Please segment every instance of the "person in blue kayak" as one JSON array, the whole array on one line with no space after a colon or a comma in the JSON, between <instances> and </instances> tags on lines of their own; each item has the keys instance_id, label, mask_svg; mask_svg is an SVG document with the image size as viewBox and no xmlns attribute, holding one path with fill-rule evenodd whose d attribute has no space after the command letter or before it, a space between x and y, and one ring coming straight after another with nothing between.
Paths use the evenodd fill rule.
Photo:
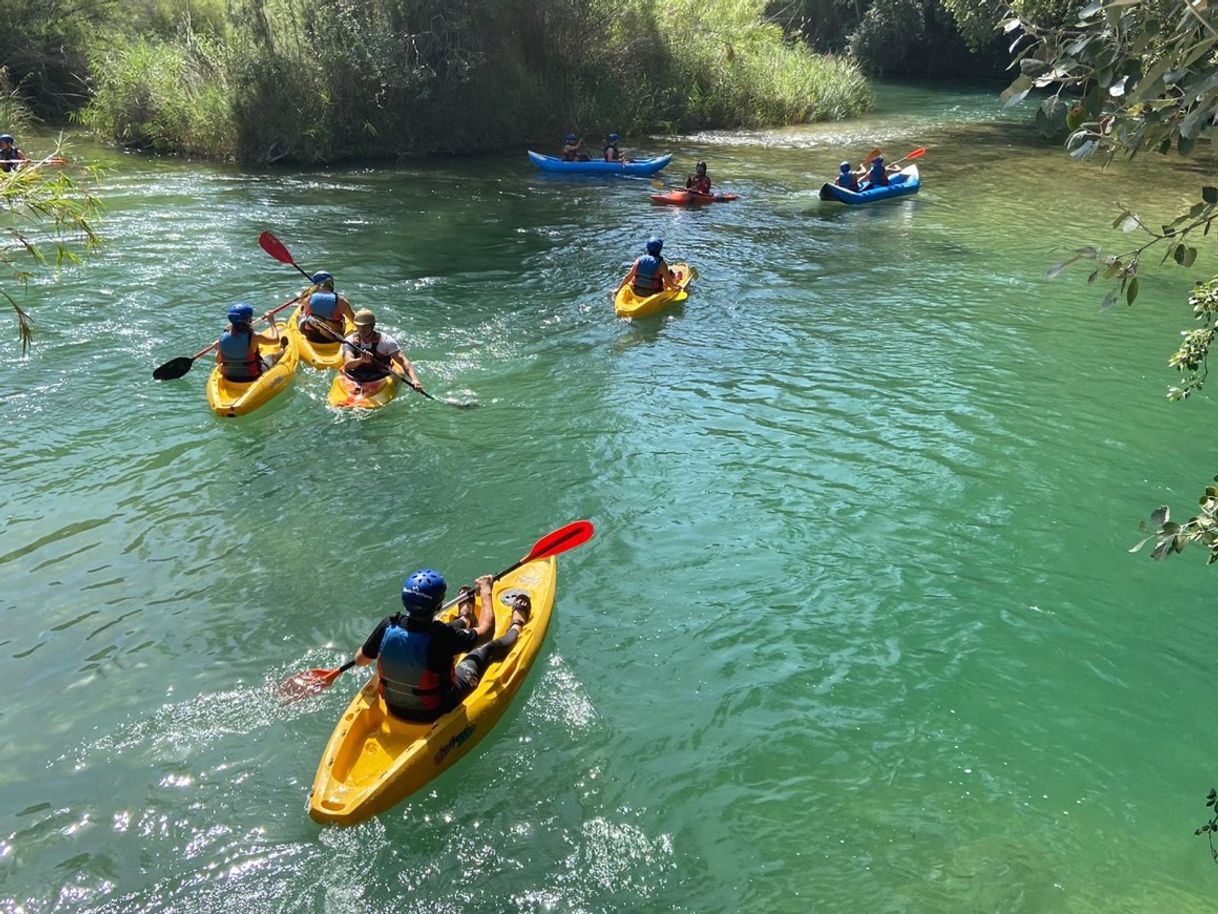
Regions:
<instances>
[{"instance_id":1,"label":"person in blue kayak","mask_svg":"<svg viewBox=\"0 0 1218 914\"><path fill-rule=\"evenodd\" d=\"M10 134L0 134L0 171L8 172L16 169L20 163L30 161L15 144L15 138Z\"/></svg>"},{"instance_id":2,"label":"person in blue kayak","mask_svg":"<svg viewBox=\"0 0 1218 914\"><path fill-rule=\"evenodd\" d=\"M454 708L477 686L490 663L504 660L529 619L532 604L527 594L517 593L512 598L512 617L507 633L488 642L496 624L492 601L493 575L482 575L476 582L479 611L474 617L475 591L462 586L457 618L447 624L434 619L443 604L448 585L442 575L433 569L419 569L404 580L401 597L405 611L383 618L356 653L354 662L361 667L375 662L378 666L373 680L390 713L403 720L430 723ZM455 658L464 652L465 656L458 664Z\"/></svg>"},{"instance_id":3,"label":"person in blue kayak","mask_svg":"<svg viewBox=\"0 0 1218 914\"><path fill-rule=\"evenodd\" d=\"M707 171L707 164L703 161L699 161L696 165L695 175L691 176L687 176L686 188L698 194L707 195L711 195L711 181L708 176Z\"/></svg>"},{"instance_id":4,"label":"person in blue kayak","mask_svg":"<svg viewBox=\"0 0 1218 914\"><path fill-rule=\"evenodd\" d=\"M563 161L573 162L574 161L590 161L590 157L586 151L582 151L584 141L574 133L570 133L566 136L561 157Z\"/></svg>"},{"instance_id":5,"label":"person in blue kayak","mask_svg":"<svg viewBox=\"0 0 1218 914\"><path fill-rule=\"evenodd\" d=\"M375 315L370 309L361 309L352 316L356 331L344 339L342 349L344 358L343 372L352 380L360 384L366 384L394 373L392 366L397 366L414 390L421 390L422 386L411 363L401 351L396 341L390 335L375 331Z\"/></svg>"},{"instance_id":6,"label":"person in blue kayak","mask_svg":"<svg viewBox=\"0 0 1218 914\"><path fill-rule=\"evenodd\" d=\"M227 314L229 325L219 338L216 360L226 380L234 382L247 382L255 380L278 360L283 351L277 351L269 359L260 354L259 344L282 345L287 344L287 338L280 335L276 326L274 335L263 335L254 332L252 328L253 309L251 305L243 303L229 307Z\"/></svg>"},{"instance_id":7,"label":"person in blue kayak","mask_svg":"<svg viewBox=\"0 0 1218 914\"><path fill-rule=\"evenodd\" d=\"M334 277L328 271L320 271L312 275L311 282L316 288L302 309L299 327L303 334L311 341L317 343L334 342L336 338L342 337L346 321L353 321L354 313L348 300L340 294L336 293ZM310 316L315 321L322 321L320 328L309 320Z\"/></svg>"},{"instance_id":8,"label":"person in blue kayak","mask_svg":"<svg viewBox=\"0 0 1218 914\"><path fill-rule=\"evenodd\" d=\"M857 177L851 166L850 161L843 161L839 167L839 174L835 182L836 185L850 191L859 192L859 185Z\"/></svg>"},{"instance_id":9,"label":"person in blue kayak","mask_svg":"<svg viewBox=\"0 0 1218 914\"><path fill-rule=\"evenodd\" d=\"M610 133L607 138L607 142L603 149L603 157L605 162L620 162L624 160L619 147L619 135L616 133Z\"/></svg>"},{"instance_id":10,"label":"person in blue kayak","mask_svg":"<svg viewBox=\"0 0 1218 914\"><path fill-rule=\"evenodd\" d=\"M886 167L883 156L878 154L870 164L865 181L860 187L865 190L871 187L889 186L889 175L897 172L901 169L896 165Z\"/></svg>"},{"instance_id":11,"label":"person in blue kayak","mask_svg":"<svg viewBox=\"0 0 1218 914\"><path fill-rule=\"evenodd\" d=\"M654 235L646 243L646 254L637 258L621 285L631 284L632 290L636 296L646 297L668 289L679 288L678 283L661 254L664 240Z\"/></svg>"}]
</instances>

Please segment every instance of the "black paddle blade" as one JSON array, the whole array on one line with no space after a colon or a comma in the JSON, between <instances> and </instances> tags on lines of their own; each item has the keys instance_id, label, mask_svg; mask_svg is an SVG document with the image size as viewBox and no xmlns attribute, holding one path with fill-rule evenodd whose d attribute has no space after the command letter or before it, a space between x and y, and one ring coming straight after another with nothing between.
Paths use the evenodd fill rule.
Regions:
<instances>
[{"instance_id":1,"label":"black paddle blade","mask_svg":"<svg viewBox=\"0 0 1218 914\"><path fill-rule=\"evenodd\" d=\"M194 361L191 357L181 356L173 359L155 369L152 376L157 381L173 380L181 377L190 371Z\"/></svg>"}]
</instances>

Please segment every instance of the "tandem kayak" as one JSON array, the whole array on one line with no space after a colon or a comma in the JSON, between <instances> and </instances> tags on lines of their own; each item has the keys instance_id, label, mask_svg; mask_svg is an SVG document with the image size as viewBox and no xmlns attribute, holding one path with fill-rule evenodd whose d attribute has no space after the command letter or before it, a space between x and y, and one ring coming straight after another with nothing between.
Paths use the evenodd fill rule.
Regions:
<instances>
[{"instance_id":1,"label":"tandem kayak","mask_svg":"<svg viewBox=\"0 0 1218 914\"><path fill-rule=\"evenodd\" d=\"M328 405L338 408L375 409L384 406L396 396L398 381L396 374L390 374L378 380L361 383L354 381L341 371L337 371L328 396Z\"/></svg>"},{"instance_id":2,"label":"tandem kayak","mask_svg":"<svg viewBox=\"0 0 1218 914\"><path fill-rule=\"evenodd\" d=\"M889 177L889 184L885 186L873 187L857 192L850 191L833 183L825 183L819 191L820 200L834 200L849 205L856 205L915 194L920 190L920 177L917 165L910 165Z\"/></svg>"},{"instance_id":3,"label":"tandem kayak","mask_svg":"<svg viewBox=\"0 0 1218 914\"><path fill-rule=\"evenodd\" d=\"M464 756L495 726L519 691L538 656L551 619L556 583L556 562L554 556L522 566L495 582L492 600L496 615L495 638L507 633L512 609L504 603L504 595L524 590L532 601L531 616L504 661L489 665L477 687L457 707L433 723L413 723L391 716L370 682L353 699L338 722L321 757L310 794L309 815L318 822L352 825L389 809L424 786ZM455 606L441 619L447 621L455 616Z\"/></svg>"},{"instance_id":4,"label":"tandem kayak","mask_svg":"<svg viewBox=\"0 0 1218 914\"><path fill-rule=\"evenodd\" d=\"M635 294L629 284L623 285L615 295L615 315L624 318L639 318L653 315L668 305L684 301L688 296L686 288L694 275L691 269L686 263L673 264L670 269L678 281L679 288L664 291L645 297L640 297Z\"/></svg>"},{"instance_id":5,"label":"tandem kayak","mask_svg":"<svg viewBox=\"0 0 1218 914\"><path fill-rule=\"evenodd\" d=\"M209 376L206 391L209 406L216 415L226 418L233 418L245 415L261 407L289 386L294 378L299 363L299 351L289 335L278 361L253 381L238 382L225 379L218 363ZM279 345L273 343L259 345L260 353L265 359L282 350ZM274 328L282 333L282 324Z\"/></svg>"},{"instance_id":6,"label":"tandem kayak","mask_svg":"<svg viewBox=\"0 0 1218 914\"><path fill-rule=\"evenodd\" d=\"M300 328L300 322L303 312L303 306L298 306L291 314L287 321L288 334L299 351L301 361L315 368L322 369L340 368L343 358L340 351L341 343L337 341L326 343L313 342ZM349 320L345 322L344 335L354 332L354 326Z\"/></svg>"},{"instance_id":7,"label":"tandem kayak","mask_svg":"<svg viewBox=\"0 0 1218 914\"><path fill-rule=\"evenodd\" d=\"M542 170L550 172L637 175L645 176L654 174L667 166L672 158L671 154L627 162L607 162L602 160L582 161L565 161L559 158L544 155L530 150L528 154L531 161Z\"/></svg>"},{"instance_id":8,"label":"tandem kayak","mask_svg":"<svg viewBox=\"0 0 1218 914\"><path fill-rule=\"evenodd\" d=\"M717 202L729 202L738 199L738 195L729 193L717 194L704 194L684 189L675 189L662 194L651 194L650 198L653 204L662 205L693 206Z\"/></svg>"}]
</instances>

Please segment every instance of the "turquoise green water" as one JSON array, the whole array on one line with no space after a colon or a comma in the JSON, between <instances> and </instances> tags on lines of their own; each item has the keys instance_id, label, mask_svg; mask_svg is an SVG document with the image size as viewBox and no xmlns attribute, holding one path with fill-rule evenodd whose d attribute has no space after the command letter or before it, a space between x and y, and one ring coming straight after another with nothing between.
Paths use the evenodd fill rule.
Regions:
<instances>
[{"instance_id":1,"label":"turquoise green water","mask_svg":"<svg viewBox=\"0 0 1218 914\"><path fill-rule=\"evenodd\" d=\"M676 151L675 181L700 157L740 201L695 212L650 207L645 180L560 180L533 172L521 154L451 163L266 172L130 157L78 146L107 163L105 252L23 297L42 330L28 359L5 333L0 554L0 912L14 912L993 911L1209 911L1214 866L1196 828L1215 769L1204 736L1213 576L1198 553L1161 565L1128 553L1139 519L1163 501L1184 512L1216 468L1209 398L1168 405L1166 358L1189 319L1181 270L1145 285L1136 309L1098 313L1102 290L1043 272L1073 245L1129 241L1107 231L1117 201L1166 217L1194 189L1200 170L1077 166L1000 111L993 93L890 88L874 117L841 125L634 143L642 151ZM598 538L559 560L559 597L546 651L515 708L472 756L393 811L352 830L321 829L306 817L306 797L321 750L361 673L306 704L279 706L270 686L298 669L340 663L395 603L403 574L433 564L456 582L509 565L546 531L581 516L596 522ZM382 412L358 418L325 409L326 378L304 371L284 401L237 424L214 419L204 405L205 362L177 383L152 384L151 368L213 339L228 303L280 304L298 289L293 273L257 248L261 230L272 229L308 269L331 269L354 304L371 306L405 345L432 393L480 402L463 412L404 393ZM923 193L889 205L850 210L819 204L814 191L849 148L856 159L876 144L898 154L925 144ZM608 294L650 232L702 274L685 306L647 323L615 321Z\"/></svg>"}]
</instances>

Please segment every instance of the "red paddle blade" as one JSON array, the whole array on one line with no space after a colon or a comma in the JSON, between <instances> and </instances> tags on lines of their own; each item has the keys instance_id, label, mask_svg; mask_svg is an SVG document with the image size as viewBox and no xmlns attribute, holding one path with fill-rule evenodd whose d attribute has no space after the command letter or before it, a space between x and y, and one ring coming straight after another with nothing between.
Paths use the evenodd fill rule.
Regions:
<instances>
[{"instance_id":1,"label":"red paddle blade","mask_svg":"<svg viewBox=\"0 0 1218 914\"><path fill-rule=\"evenodd\" d=\"M522 562L532 561L558 555L584 543L593 537L595 531L592 523L586 520L579 520L571 523L548 534L536 542L530 552Z\"/></svg>"},{"instance_id":2,"label":"red paddle blade","mask_svg":"<svg viewBox=\"0 0 1218 914\"><path fill-rule=\"evenodd\" d=\"M268 231L263 231L259 237L259 244L270 256L282 263L295 265L295 261L290 253L287 249L277 237Z\"/></svg>"},{"instance_id":3,"label":"red paddle blade","mask_svg":"<svg viewBox=\"0 0 1218 914\"><path fill-rule=\"evenodd\" d=\"M278 690L280 697L286 701L295 701L320 693L330 686L342 672L341 668L329 669L316 668L295 675L281 683Z\"/></svg>"},{"instance_id":4,"label":"red paddle blade","mask_svg":"<svg viewBox=\"0 0 1218 914\"><path fill-rule=\"evenodd\" d=\"M927 152L927 148L923 147L918 149L917 149L912 152L903 158L907 159L914 159L918 158L922 156Z\"/></svg>"}]
</instances>

